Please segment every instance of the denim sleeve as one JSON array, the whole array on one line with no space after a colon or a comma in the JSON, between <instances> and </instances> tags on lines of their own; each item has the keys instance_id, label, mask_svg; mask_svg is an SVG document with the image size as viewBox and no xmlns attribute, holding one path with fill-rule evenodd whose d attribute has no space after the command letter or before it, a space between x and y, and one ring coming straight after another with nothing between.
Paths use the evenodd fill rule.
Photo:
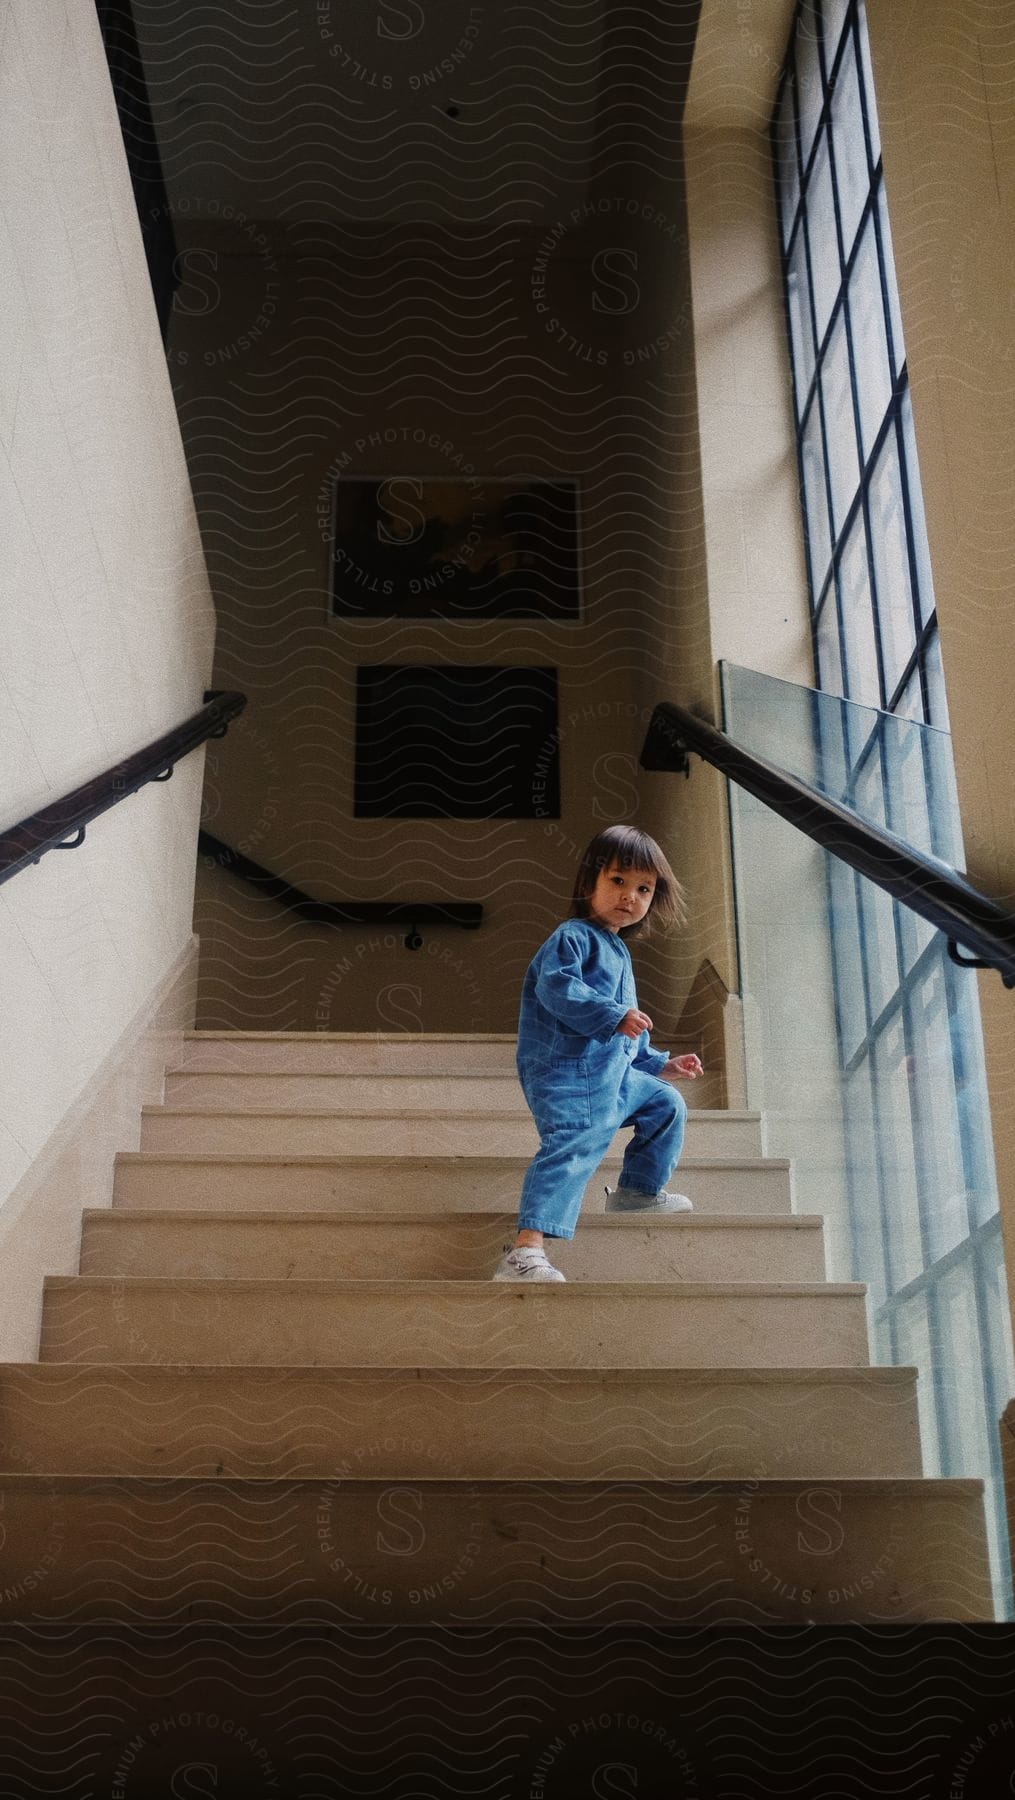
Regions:
<instances>
[{"instance_id":1,"label":"denim sleeve","mask_svg":"<svg viewBox=\"0 0 1015 1800\"><path fill-rule=\"evenodd\" d=\"M608 998L584 979L581 939L565 932L560 934L541 966L535 988L536 997L543 1007L572 1031L587 1037L606 1037L612 1035L629 1007Z\"/></svg>"},{"instance_id":2,"label":"denim sleeve","mask_svg":"<svg viewBox=\"0 0 1015 1800\"><path fill-rule=\"evenodd\" d=\"M662 1050L655 1050L650 1047L647 1030L638 1041L638 1045L631 1066L658 1077L668 1060L669 1052Z\"/></svg>"}]
</instances>

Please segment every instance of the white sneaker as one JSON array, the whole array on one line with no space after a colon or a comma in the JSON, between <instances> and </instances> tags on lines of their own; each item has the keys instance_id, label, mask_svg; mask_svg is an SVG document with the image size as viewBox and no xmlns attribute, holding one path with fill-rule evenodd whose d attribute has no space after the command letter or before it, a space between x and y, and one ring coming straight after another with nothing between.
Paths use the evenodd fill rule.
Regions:
<instances>
[{"instance_id":1,"label":"white sneaker","mask_svg":"<svg viewBox=\"0 0 1015 1800\"><path fill-rule=\"evenodd\" d=\"M606 1186L606 1212L680 1212L693 1210L693 1202L686 1196L660 1189L654 1198L619 1186L615 1191Z\"/></svg>"},{"instance_id":2,"label":"white sneaker","mask_svg":"<svg viewBox=\"0 0 1015 1800\"><path fill-rule=\"evenodd\" d=\"M566 1278L563 1273L550 1264L543 1250L535 1246L523 1246L506 1251L502 1257L492 1278L496 1281L563 1282Z\"/></svg>"}]
</instances>

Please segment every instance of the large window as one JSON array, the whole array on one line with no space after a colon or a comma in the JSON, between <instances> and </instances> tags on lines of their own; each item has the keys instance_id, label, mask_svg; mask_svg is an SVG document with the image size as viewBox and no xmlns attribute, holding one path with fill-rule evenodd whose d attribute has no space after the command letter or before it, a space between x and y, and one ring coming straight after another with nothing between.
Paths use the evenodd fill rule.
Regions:
<instances>
[{"instance_id":1,"label":"large window","mask_svg":"<svg viewBox=\"0 0 1015 1800\"><path fill-rule=\"evenodd\" d=\"M818 685L854 701L948 729L914 433L863 0L802 0L772 120Z\"/></svg>"},{"instance_id":2,"label":"large window","mask_svg":"<svg viewBox=\"0 0 1015 1800\"><path fill-rule=\"evenodd\" d=\"M836 772L836 792L864 816L960 868L963 864L942 670L863 0L799 0L771 124L811 601L817 687L856 705L816 705L816 734L825 768ZM1013 1377L1001 1238L975 983L951 961L943 937L836 860L829 858L829 923L846 1135L853 1278L867 1282L875 1359L919 1365L921 1425L927 1473L985 1476L990 1539L1001 1611L1011 1612L997 1422Z\"/></svg>"}]
</instances>

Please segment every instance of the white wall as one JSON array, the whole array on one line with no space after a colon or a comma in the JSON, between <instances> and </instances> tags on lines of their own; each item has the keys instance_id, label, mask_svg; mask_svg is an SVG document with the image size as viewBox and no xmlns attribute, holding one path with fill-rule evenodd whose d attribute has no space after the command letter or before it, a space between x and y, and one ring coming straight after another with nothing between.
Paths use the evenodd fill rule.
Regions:
<instances>
[{"instance_id":1,"label":"white wall","mask_svg":"<svg viewBox=\"0 0 1015 1800\"><path fill-rule=\"evenodd\" d=\"M116 111L94 7L86 0L5 0L0 75L0 263L5 273L0 315L0 504L5 542L0 571L0 828L8 827L158 736L200 706L212 662L213 619L207 578ZM0 888L0 1213L120 1040L137 1024L190 941L203 751L186 758L170 782L148 788L90 826L82 849L53 852Z\"/></svg>"}]
</instances>

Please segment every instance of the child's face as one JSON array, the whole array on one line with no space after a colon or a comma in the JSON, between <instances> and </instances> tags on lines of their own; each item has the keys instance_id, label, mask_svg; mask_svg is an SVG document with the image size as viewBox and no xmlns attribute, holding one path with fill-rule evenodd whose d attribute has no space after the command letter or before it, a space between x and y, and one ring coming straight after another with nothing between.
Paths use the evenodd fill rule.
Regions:
<instances>
[{"instance_id":1,"label":"child's face","mask_svg":"<svg viewBox=\"0 0 1015 1800\"><path fill-rule=\"evenodd\" d=\"M650 907L656 886L656 876L650 871L630 869L622 870L614 863L608 868L599 871L595 887L589 897L590 915L595 921L615 933L636 923L644 918Z\"/></svg>"}]
</instances>

